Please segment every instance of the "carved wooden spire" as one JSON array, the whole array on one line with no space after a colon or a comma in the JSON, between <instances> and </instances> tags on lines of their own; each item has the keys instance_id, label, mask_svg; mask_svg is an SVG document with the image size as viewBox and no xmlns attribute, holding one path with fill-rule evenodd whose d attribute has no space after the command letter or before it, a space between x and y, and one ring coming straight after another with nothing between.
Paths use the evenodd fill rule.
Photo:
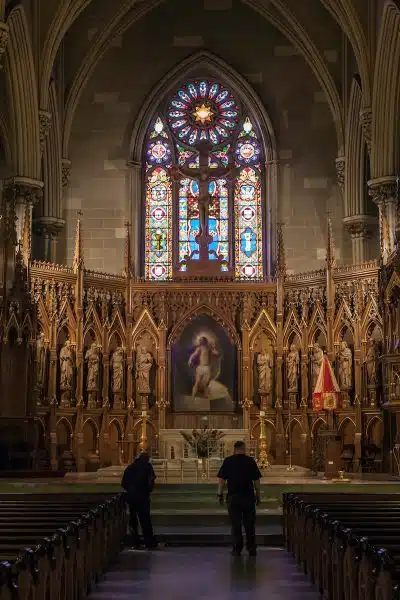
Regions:
<instances>
[{"instance_id":1,"label":"carved wooden spire","mask_svg":"<svg viewBox=\"0 0 400 600\"><path fill-rule=\"evenodd\" d=\"M78 269L82 267L83 263L82 237L82 230L81 223L82 211L78 211L78 217L76 226L75 243L74 252L73 267L75 273Z\"/></svg>"},{"instance_id":2,"label":"carved wooden spire","mask_svg":"<svg viewBox=\"0 0 400 600\"><path fill-rule=\"evenodd\" d=\"M282 278L286 278L286 260L284 242L284 237L283 233L284 223L279 221L277 224L277 275Z\"/></svg>"},{"instance_id":3,"label":"carved wooden spire","mask_svg":"<svg viewBox=\"0 0 400 600\"><path fill-rule=\"evenodd\" d=\"M127 219L124 224L126 230L125 235L124 258L124 277L130 277L133 275L132 268L131 250L130 229L130 223Z\"/></svg>"},{"instance_id":4,"label":"carved wooden spire","mask_svg":"<svg viewBox=\"0 0 400 600\"><path fill-rule=\"evenodd\" d=\"M330 211L328 211L327 224L328 235L327 238L326 259L327 267L332 268L335 264L335 246L332 228L332 224L331 220Z\"/></svg>"},{"instance_id":5,"label":"carved wooden spire","mask_svg":"<svg viewBox=\"0 0 400 600\"><path fill-rule=\"evenodd\" d=\"M31 258L31 208L28 202L25 209L23 229L22 236L22 253L25 265L28 266Z\"/></svg>"}]
</instances>

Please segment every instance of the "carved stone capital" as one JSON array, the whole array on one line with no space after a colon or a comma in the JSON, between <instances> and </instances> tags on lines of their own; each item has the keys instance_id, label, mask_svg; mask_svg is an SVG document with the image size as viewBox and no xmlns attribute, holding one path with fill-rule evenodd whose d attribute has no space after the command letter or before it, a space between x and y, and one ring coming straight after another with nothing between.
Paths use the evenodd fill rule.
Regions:
<instances>
[{"instance_id":1,"label":"carved stone capital","mask_svg":"<svg viewBox=\"0 0 400 600\"><path fill-rule=\"evenodd\" d=\"M40 149L42 154L44 150L45 141L49 131L51 123L52 117L51 113L47 111L43 110L39 110L39 125L40 145Z\"/></svg>"},{"instance_id":2,"label":"carved stone capital","mask_svg":"<svg viewBox=\"0 0 400 600\"><path fill-rule=\"evenodd\" d=\"M127 167L132 170L134 171L138 171L140 172L143 166L141 162L131 160L127 162Z\"/></svg>"},{"instance_id":3,"label":"carved stone capital","mask_svg":"<svg viewBox=\"0 0 400 600\"><path fill-rule=\"evenodd\" d=\"M360 122L363 134L364 139L368 149L368 153L371 154L372 130L372 111L370 107L363 109L360 113Z\"/></svg>"},{"instance_id":4,"label":"carved stone capital","mask_svg":"<svg viewBox=\"0 0 400 600\"><path fill-rule=\"evenodd\" d=\"M8 25L4 22L0 22L0 70L4 69L3 68L3 59L6 51L9 38L9 30Z\"/></svg>"},{"instance_id":5,"label":"carved stone capital","mask_svg":"<svg viewBox=\"0 0 400 600\"><path fill-rule=\"evenodd\" d=\"M56 237L60 231L64 228L65 224L64 220L53 217L41 217L33 220L33 227L36 233L48 235L52 237Z\"/></svg>"},{"instance_id":6,"label":"carved stone capital","mask_svg":"<svg viewBox=\"0 0 400 600\"><path fill-rule=\"evenodd\" d=\"M337 157L335 161L336 168L337 182L339 187L343 192L345 181L345 157Z\"/></svg>"},{"instance_id":7,"label":"carved stone capital","mask_svg":"<svg viewBox=\"0 0 400 600\"><path fill-rule=\"evenodd\" d=\"M23 177L14 177L4 181L4 189L7 197L15 202L23 202L31 204L33 206L37 204L41 199L43 194L43 182L41 181Z\"/></svg>"},{"instance_id":8,"label":"carved stone capital","mask_svg":"<svg viewBox=\"0 0 400 600\"><path fill-rule=\"evenodd\" d=\"M371 235L371 231L374 224L376 224L376 220L374 217L367 215L354 215L356 216L347 217L343 219L343 224L346 229L352 237L369 238Z\"/></svg>"},{"instance_id":9,"label":"carved stone capital","mask_svg":"<svg viewBox=\"0 0 400 600\"><path fill-rule=\"evenodd\" d=\"M378 205L381 203L393 202L397 202L397 180L395 176L389 176L368 181L369 194L374 202Z\"/></svg>"},{"instance_id":10,"label":"carved stone capital","mask_svg":"<svg viewBox=\"0 0 400 600\"><path fill-rule=\"evenodd\" d=\"M70 184L71 173L71 169L72 165L70 160L66 158L62 158L62 187L64 188L68 188Z\"/></svg>"}]
</instances>

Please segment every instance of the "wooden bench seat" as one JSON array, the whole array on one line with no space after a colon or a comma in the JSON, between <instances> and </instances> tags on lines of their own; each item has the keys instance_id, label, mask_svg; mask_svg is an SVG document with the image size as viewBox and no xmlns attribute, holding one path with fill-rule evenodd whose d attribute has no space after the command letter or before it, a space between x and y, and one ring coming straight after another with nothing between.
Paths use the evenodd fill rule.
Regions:
<instances>
[{"instance_id":1,"label":"wooden bench seat","mask_svg":"<svg viewBox=\"0 0 400 600\"><path fill-rule=\"evenodd\" d=\"M400 581L400 495L369 495L345 494L288 494L284 499L284 523L287 547L314 581L326 600L397 600Z\"/></svg>"},{"instance_id":2,"label":"wooden bench seat","mask_svg":"<svg viewBox=\"0 0 400 600\"><path fill-rule=\"evenodd\" d=\"M119 550L126 531L127 520L125 502L121 494L114 497L103 494L88 495L76 497L68 494L40 497L14 494L10 496L0 495L0 600L14 600L16 587L18 590L18 600L76 600L85 596L93 581L99 578L110 560Z\"/></svg>"}]
</instances>

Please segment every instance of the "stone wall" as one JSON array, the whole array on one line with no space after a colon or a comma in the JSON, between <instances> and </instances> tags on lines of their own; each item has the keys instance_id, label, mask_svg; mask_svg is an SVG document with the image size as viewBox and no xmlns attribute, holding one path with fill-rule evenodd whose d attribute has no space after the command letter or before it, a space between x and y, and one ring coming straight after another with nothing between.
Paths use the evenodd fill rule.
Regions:
<instances>
[{"instance_id":1,"label":"stone wall","mask_svg":"<svg viewBox=\"0 0 400 600\"><path fill-rule=\"evenodd\" d=\"M335 159L337 155L337 143L331 112L317 80L304 60L293 46L262 17L238 1L219 3L221 10L204 10L213 3L196 0L188 3L175 0L162 5L144 18L113 45L96 69L83 94L74 120L69 156L72 162L72 183L65 204L64 217L66 222L64 259L72 263L74 226L78 209L84 210L85 260L87 268L116 272L122 270L123 252L123 220L130 215L126 162L129 158L129 141L135 119L148 94L161 78L182 60L202 48L217 55L248 80L262 100L272 121L276 136L281 167L279 199L280 216L286 224L287 267L295 272L323 267L326 232L326 211L331 209L338 256L344 260L350 259L350 243L342 229L343 203L335 182ZM331 22L331 29L326 35L326 56L337 76L340 64L340 35ZM85 22L90 36L90 18Z\"/></svg>"}]
</instances>

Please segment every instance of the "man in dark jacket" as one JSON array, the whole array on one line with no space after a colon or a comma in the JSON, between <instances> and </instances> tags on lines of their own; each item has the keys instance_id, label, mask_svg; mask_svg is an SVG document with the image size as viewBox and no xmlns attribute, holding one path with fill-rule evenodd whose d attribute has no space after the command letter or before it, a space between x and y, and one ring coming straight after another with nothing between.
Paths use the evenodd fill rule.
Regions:
<instances>
[{"instance_id":1,"label":"man in dark jacket","mask_svg":"<svg viewBox=\"0 0 400 600\"><path fill-rule=\"evenodd\" d=\"M243 548L242 523L246 534L246 546L250 556L256 556L255 522L256 516L255 506L260 503L260 482L261 474L254 459L245 454L245 445L243 441L237 441L234 445L234 454L225 459L218 474L218 498L221 506L224 502L223 489L226 482L228 489L227 497L228 513L231 521L233 544L232 554L239 557Z\"/></svg>"},{"instance_id":2,"label":"man in dark jacket","mask_svg":"<svg viewBox=\"0 0 400 600\"><path fill-rule=\"evenodd\" d=\"M153 489L156 477L147 452L141 452L135 459L125 470L121 484L127 493L130 512L130 522L134 548L140 548L140 540L138 532L138 524L140 523L145 544L148 549L156 548L157 545L154 537L150 511L150 496Z\"/></svg>"}]
</instances>

